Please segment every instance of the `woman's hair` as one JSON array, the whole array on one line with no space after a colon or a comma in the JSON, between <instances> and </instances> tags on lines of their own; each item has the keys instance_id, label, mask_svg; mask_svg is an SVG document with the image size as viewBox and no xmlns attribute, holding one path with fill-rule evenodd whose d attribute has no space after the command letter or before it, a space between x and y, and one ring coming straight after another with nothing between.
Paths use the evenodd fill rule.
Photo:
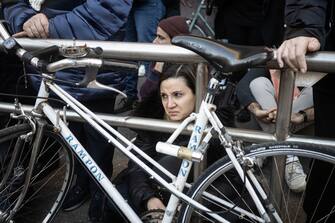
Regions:
<instances>
[{"instance_id":1,"label":"woman's hair","mask_svg":"<svg viewBox=\"0 0 335 223\"><path fill-rule=\"evenodd\" d=\"M193 94L195 94L196 71L196 64L173 64L165 63L163 69L162 73L160 77L159 86L158 84L159 88L161 84L164 80L166 80L170 78L183 78L185 81L187 86L192 90Z\"/></svg>"},{"instance_id":2,"label":"woman's hair","mask_svg":"<svg viewBox=\"0 0 335 223\"><path fill-rule=\"evenodd\" d=\"M138 105L134 113L135 116L150 118L159 119L163 118L165 112L163 106L161 102L160 91L160 84L165 80L172 78L183 78L186 84L191 90L194 95L195 93L195 86L196 64L173 64L165 63L163 69L162 73L160 75L160 79L158 84L158 88L142 101Z\"/></svg>"}]
</instances>

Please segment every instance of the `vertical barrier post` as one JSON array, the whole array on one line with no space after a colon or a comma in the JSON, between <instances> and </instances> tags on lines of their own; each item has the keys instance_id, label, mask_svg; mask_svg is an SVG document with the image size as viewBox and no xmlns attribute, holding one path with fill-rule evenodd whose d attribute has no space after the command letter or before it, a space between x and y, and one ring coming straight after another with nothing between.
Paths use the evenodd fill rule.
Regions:
<instances>
[{"instance_id":1,"label":"vertical barrier post","mask_svg":"<svg viewBox=\"0 0 335 223\"><path fill-rule=\"evenodd\" d=\"M278 103L275 135L278 141L285 141L289 134L289 129L291 117L292 106L293 96L293 92L295 84L295 72L287 68L281 75L280 82ZM286 157L280 157L274 159L272 163L271 191L273 195L273 199L276 200L278 205L280 205L279 210L283 207L282 202L281 192L284 185L285 179L284 181L285 165Z\"/></svg>"},{"instance_id":2,"label":"vertical barrier post","mask_svg":"<svg viewBox=\"0 0 335 223\"><path fill-rule=\"evenodd\" d=\"M197 67L196 84L196 112L198 112L203 98L206 91L206 89L208 81L208 71L207 67L205 63L199 63ZM207 163L206 161L206 157L205 156L201 163L198 163L194 164L194 181L198 178L205 168Z\"/></svg>"}]
</instances>

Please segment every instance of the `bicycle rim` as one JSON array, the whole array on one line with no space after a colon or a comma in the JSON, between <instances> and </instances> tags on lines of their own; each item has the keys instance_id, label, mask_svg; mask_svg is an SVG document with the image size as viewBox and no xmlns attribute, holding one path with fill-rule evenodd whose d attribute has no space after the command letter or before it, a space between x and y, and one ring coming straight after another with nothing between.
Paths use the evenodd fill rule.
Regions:
<instances>
[{"instance_id":1,"label":"bicycle rim","mask_svg":"<svg viewBox=\"0 0 335 223\"><path fill-rule=\"evenodd\" d=\"M19 206L18 211L11 219L7 219L15 222L23 222L27 223L32 222L50 222L54 217L59 209L62 202L71 183L73 171L73 158L69 149L60 136L51 131L47 128L42 137L42 140L27 193L21 205ZM2 213L9 214L15 205L22 190L32 149L33 136L28 140L24 140L19 149L18 155L16 156L15 165L11 170L9 176L0 192L0 209ZM13 148L21 136L25 136L31 130L28 124L22 124L5 129L0 131L0 177L2 179L8 168L13 152Z\"/></svg>"},{"instance_id":2,"label":"bicycle rim","mask_svg":"<svg viewBox=\"0 0 335 223\"><path fill-rule=\"evenodd\" d=\"M334 171L335 159L335 153L334 149L315 145L286 143L276 143L272 144L261 144L252 146L246 150L246 157L255 158L266 158L266 163L262 166L257 164L252 168L254 175L262 187L283 222L307 222L307 211L309 218L308 222L333 222L335 202L333 198L329 200L330 204L328 209L321 205L327 199L332 196L329 191L334 190L335 169ZM208 168L198 179L188 193L189 196L198 201L210 209L231 222L258 222L260 216L251 197L245 188L243 182L238 176L230 160L226 156ZM287 155L293 155L298 156L301 164L306 175L305 179L308 188L317 182L319 190L317 197L309 190L303 190L299 192L295 192L288 188L285 178L285 171L290 172L285 169L285 163ZM189 205L183 203L179 217L179 222L216 222L208 214L195 209ZM320 165L328 171L322 179L315 175L315 171L319 171ZM274 184L276 188L275 192L271 192ZM276 218L271 217L272 222L277 222ZM268 215L272 216L269 210Z\"/></svg>"}]
</instances>

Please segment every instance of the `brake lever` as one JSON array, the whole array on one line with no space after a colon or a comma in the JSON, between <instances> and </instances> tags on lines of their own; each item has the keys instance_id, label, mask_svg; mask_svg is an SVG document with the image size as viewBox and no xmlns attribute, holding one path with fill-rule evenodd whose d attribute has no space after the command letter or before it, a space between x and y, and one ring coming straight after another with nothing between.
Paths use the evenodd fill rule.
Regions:
<instances>
[{"instance_id":1,"label":"brake lever","mask_svg":"<svg viewBox=\"0 0 335 223\"><path fill-rule=\"evenodd\" d=\"M102 84L97 81L96 78L99 69L98 67L94 67L88 66L90 67L86 67L85 71L85 75L83 79L83 80L78 83L75 84L76 86L89 88L93 89L97 89L108 90L113 91L121 95L122 97L127 98L127 95L121 91L113 87Z\"/></svg>"}]
</instances>

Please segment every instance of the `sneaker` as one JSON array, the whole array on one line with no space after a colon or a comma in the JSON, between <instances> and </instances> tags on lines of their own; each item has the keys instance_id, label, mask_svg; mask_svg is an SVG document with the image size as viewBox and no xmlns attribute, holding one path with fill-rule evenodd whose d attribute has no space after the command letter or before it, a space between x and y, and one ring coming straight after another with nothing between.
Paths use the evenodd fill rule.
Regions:
<instances>
[{"instance_id":1,"label":"sneaker","mask_svg":"<svg viewBox=\"0 0 335 223\"><path fill-rule=\"evenodd\" d=\"M133 98L123 98L123 100L122 98L118 104L119 107L116 109L114 111L115 114L123 113L131 110L135 109L137 102L137 100Z\"/></svg>"},{"instance_id":2,"label":"sneaker","mask_svg":"<svg viewBox=\"0 0 335 223\"><path fill-rule=\"evenodd\" d=\"M290 190L291 190L298 193L304 191L306 187L306 174L305 174L302 166L298 158L299 157L293 156L295 157L289 157L286 159L285 174L285 179L288 186Z\"/></svg>"},{"instance_id":3,"label":"sneaker","mask_svg":"<svg viewBox=\"0 0 335 223\"><path fill-rule=\"evenodd\" d=\"M101 191L97 191L92 198L90 204L88 214L90 223L96 223L101 222L103 221L104 213L105 200L106 200L104 195Z\"/></svg>"},{"instance_id":4,"label":"sneaker","mask_svg":"<svg viewBox=\"0 0 335 223\"><path fill-rule=\"evenodd\" d=\"M255 164L260 168L262 168L264 164L266 158L264 157L256 157L254 161Z\"/></svg>"},{"instance_id":5,"label":"sneaker","mask_svg":"<svg viewBox=\"0 0 335 223\"><path fill-rule=\"evenodd\" d=\"M86 190L82 189L80 186L76 185L69 191L63 203L62 208L63 211L72 211L78 208L87 201L89 197L89 193L88 189Z\"/></svg>"}]
</instances>

